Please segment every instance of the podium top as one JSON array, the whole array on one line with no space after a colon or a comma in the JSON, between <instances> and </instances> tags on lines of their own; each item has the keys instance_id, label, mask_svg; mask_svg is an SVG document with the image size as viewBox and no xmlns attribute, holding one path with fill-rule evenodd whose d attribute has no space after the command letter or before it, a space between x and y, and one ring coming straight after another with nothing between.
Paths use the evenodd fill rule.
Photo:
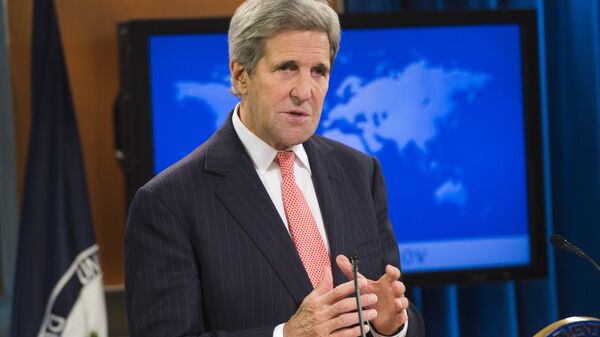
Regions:
<instances>
[{"instance_id":1,"label":"podium top","mask_svg":"<svg viewBox=\"0 0 600 337\"><path fill-rule=\"evenodd\" d=\"M576 337L595 337L600 336L600 319L592 317L578 316L574 316L557 321L549 325L534 335L533 337Z\"/></svg>"}]
</instances>

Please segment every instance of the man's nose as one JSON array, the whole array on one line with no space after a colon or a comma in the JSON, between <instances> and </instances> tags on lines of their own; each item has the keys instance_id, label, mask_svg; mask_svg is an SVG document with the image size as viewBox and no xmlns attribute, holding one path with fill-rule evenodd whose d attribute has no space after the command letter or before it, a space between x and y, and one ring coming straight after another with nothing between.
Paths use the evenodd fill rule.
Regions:
<instances>
[{"instance_id":1,"label":"man's nose","mask_svg":"<svg viewBox=\"0 0 600 337\"><path fill-rule=\"evenodd\" d=\"M311 98L312 94L312 79L310 74L304 74L300 73L297 77L291 92L290 93L291 98L293 99L295 104L299 104Z\"/></svg>"}]
</instances>

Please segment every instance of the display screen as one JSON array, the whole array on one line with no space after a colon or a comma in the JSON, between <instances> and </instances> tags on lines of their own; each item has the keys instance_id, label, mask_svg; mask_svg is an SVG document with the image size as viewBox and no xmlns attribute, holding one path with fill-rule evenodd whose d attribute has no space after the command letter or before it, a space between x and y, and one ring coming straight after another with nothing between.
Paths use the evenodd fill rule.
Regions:
<instances>
[{"instance_id":1,"label":"display screen","mask_svg":"<svg viewBox=\"0 0 600 337\"><path fill-rule=\"evenodd\" d=\"M390 221L397 237L404 279L412 285L438 284L542 276L546 274L544 187L536 18L535 11L477 11L473 12L414 13L349 16L341 16L342 30L341 46L332 68L331 76L317 133L345 144L379 159L386 183ZM227 121L240 98L231 94L227 39L228 18L179 20L136 20L119 24L118 32L121 62L121 86L115 119L116 145L125 175L126 199L131 200L136 190L150 179L194 150Z\"/></svg>"},{"instance_id":2,"label":"display screen","mask_svg":"<svg viewBox=\"0 0 600 337\"><path fill-rule=\"evenodd\" d=\"M521 78L520 32L517 24L405 28L345 29L339 53L333 67L329 88L317 133L339 141L378 158L381 162L388 190L389 215L400 247L402 268L404 273L528 264L530 260L526 173L525 130ZM177 161L201 144L226 121L239 99L229 92L230 84L226 34L151 35L149 42L149 57L155 174Z\"/></svg>"}]
</instances>

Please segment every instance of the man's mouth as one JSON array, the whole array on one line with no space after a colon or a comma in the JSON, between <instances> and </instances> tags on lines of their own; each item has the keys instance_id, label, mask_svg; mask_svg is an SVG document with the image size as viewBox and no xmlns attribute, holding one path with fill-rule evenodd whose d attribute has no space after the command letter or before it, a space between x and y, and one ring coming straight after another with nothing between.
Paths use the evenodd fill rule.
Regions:
<instances>
[{"instance_id":1,"label":"man's mouth","mask_svg":"<svg viewBox=\"0 0 600 337\"><path fill-rule=\"evenodd\" d=\"M296 110L292 111L287 111L286 113L296 117L308 116L309 114L303 111L299 110Z\"/></svg>"}]
</instances>

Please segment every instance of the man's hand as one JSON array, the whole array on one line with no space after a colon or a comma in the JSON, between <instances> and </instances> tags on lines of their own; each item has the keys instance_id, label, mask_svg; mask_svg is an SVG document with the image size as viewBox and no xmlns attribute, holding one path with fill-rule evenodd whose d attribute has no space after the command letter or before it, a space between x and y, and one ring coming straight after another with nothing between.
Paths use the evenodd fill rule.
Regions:
<instances>
[{"instance_id":1,"label":"man's hand","mask_svg":"<svg viewBox=\"0 0 600 337\"><path fill-rule=\"evenodd\" d=\"M330 269L326 269L322 280L304 300L294 315L284 324L284 337L319 337L323 336L352 337L360 336L359 321L355 297L346 297L353 294L354 288L353 281L346 282L331 290L333 282ZM373 293L361 295L362 304L366 306L374 306L377 301L377 296ZM374 308L363 311L363 320L374 320L377 316L377 312ZM367 286L367 282L364 278L358 281L361 292ZM365 333L369 329L368 325L364 325Z\"/></svg>"},{"instance_id":2,"label":"man's hand","mask_svg":"<svg viewBox=\"0 0 600 337\"><path fill-rule=\"evenodd\" d=\"M362 303L364 307L371 309L376 309L378 314L376 318L371 320L375 330L380 334L389 336L397 332L408 320L407 309L409 305L408 299L404 296L405 292L405 287L403 283L399 281L400 275L400 270L392 265L386 265L385 272L377 281L368 280L362 275L358 273L359 282L364 279L367 283L367 286L360 289L362 294L373 294L377 295L378 300L375 304L369 305ZM338 255L336 261L343 274L350 280L354 280L352 269L352 265L346 256Z\"/></svg>"}]
</instances>

